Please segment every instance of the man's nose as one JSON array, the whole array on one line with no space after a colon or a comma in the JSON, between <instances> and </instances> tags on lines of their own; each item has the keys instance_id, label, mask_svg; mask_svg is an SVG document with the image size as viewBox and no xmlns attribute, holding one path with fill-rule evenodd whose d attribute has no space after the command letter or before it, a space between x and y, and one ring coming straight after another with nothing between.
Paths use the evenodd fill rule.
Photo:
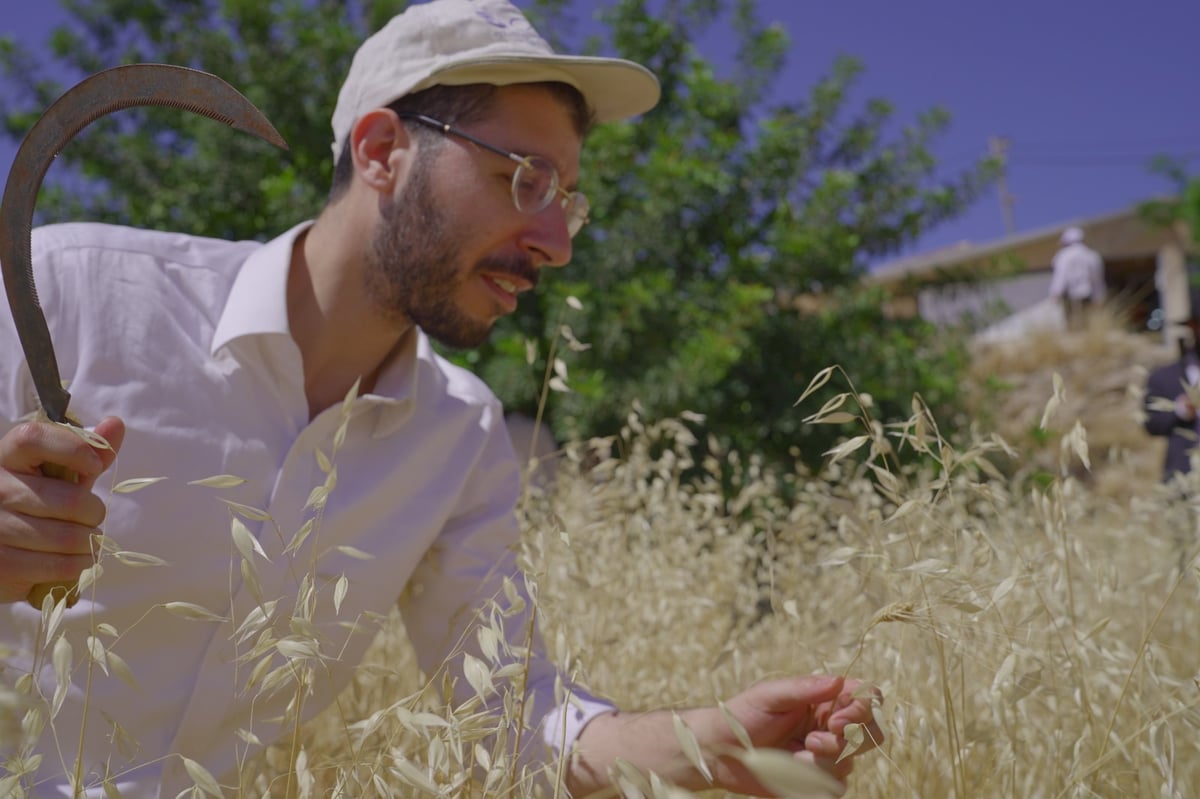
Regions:
<instances>
[{"instance_id":1,"label":"man's nose","mask_svg":"<svg viewBox=\"0 0 1200 799\"><path fill-rule=\"evenodd\" d=\"M565 211L558 203L551 203L548 207L537 213L526 217L526 223L521 232L520 245L524 251L528 252L538 266L562 267L569 263L572 255L572 243Z\"/></svg>"}]
</instances>

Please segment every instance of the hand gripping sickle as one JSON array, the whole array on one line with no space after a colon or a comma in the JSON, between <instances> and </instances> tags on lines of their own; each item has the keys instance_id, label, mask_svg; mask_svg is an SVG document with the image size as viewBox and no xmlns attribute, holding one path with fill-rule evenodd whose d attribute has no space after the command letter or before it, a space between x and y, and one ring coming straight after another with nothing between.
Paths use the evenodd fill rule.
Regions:
<instances>
[{"instance_id":1,"label":"hand gripping sickle","mask_svg":"<svg viewBox=\"0 0 1200 799\"><path fill-rule=\"evenodd\" d=\"M286 149L286 143L267 119L248 99L215 75L187 68L161 64L136 64L107 69L80 82L60 98L40 117L19 147L0 202L0 270L19 339L45 418L61 424L74 424L66 414L70 396L63 386L45 317L33 281L31 257L31 231L35 202L44 176L54 158L79 131L103 115L133 106L171 106L212 118ZM76 584L35 585L27 598L39 610L45 597L51 594L72 606L77 598ZM75 481L75 474L48 465L42 471L49 476Z\"/></svg>"}]
</instances>

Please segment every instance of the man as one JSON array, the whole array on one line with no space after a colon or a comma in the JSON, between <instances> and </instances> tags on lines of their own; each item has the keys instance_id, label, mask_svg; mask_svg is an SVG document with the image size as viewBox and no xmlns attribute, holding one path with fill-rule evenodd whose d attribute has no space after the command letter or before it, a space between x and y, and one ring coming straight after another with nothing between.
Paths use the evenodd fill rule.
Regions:
<instances>
[{"instance_id":1,"label":"man","mask_svg":"<svg viewBox=\"0 0 1200 799\"><path fill-rule=\"evenodd\" d=\"M321 214L262 246L96 225L51 226L35 233L36 277L77 417L111 446L92 445L66 427L17 421L37 407L11 326L0 326L0 408L12 427L0 440L0 592L6 680L31 672L42 693L62 705L38 746L45 763L31 780L69 794L64 775L79 767L83 785L99 796L106 778L126 797L172 796L191 786L196 762L232 790L240 759L328 705L347 682L374 632L368 620L398 601L426 674L449 664L459 702L473 695L460 649L481 653L470 624L490 599L522 590L513 554L520 475L497 400L475 377L434 355L426 336L460 347L478 344L546 269L565 265L589 207L576 186L582 142L589 124L638 115L657 103L655 76L629 61L556 56L516 9L502 0L436 0L409 8L366 42L354 59L332 118L336 167L330 201ZM555 695L555 674L535 640L527 681L534 758L572 753L563 770L567 789L579 797L606 786L617 758L699 789L709 783L683 757L670 712L627 714L576 689L569 705ZM725 703L756 746L785 748L844 781L854 760L839 760L847 724L865 724L867 750L881 738L869 694L853 680L797 676L754 685ZM75 580L93 561L91 540L102 521L115 549L102 557L103 575L62 618L64 638L110 649L136 670L136 686L78 660L67 670L43 646L43 616L24 600L34 584ZM738 791L767 792L729 753L739 742L719 707L682 712L710 759L716 783ZM119 479L168 477L133 493L112 489ZM48 463L75 471L78 484L42 476ZM529 625L519 612L505 624L519 646ZM297 687L287 678L316 661Z\"/></svg>"},{"instance_id":2,"label":"man","mask_svg":"<svg viewBox=\"0 0 1200 799\"><path fill-rule=\"evenodd\" d=\"M1162 473L1162 482L1170 482L1177 474L1188 474L1191 470L1191 453L1197 446L1197 410L1194 399L1200 391L1200 361L1196 349L1197 335L1200 331L1200 317L1193 316L1188 324L1187 334L1179 338L1179 359L1153 370L1148 376L1144 396L1144 429L1151 435L1167 437L1167 444Z\"/></svg>"},{"instance_id":3,"label":"man","mask_svg":"<svg viewBox=\"0 0 1200 799\"><path fill-rule=\"evenodd\" d=\"M1103 262L1099 254L1084 244L1084 233L1079 227L1068 227L1059 238L1062 246L1052 259L1052 273L1049 295L1061 304L1068 329L1078 329L1083 326L1089 310L1102 304L1106 297L1106 285Z\"/></svg>"}]
</instances>

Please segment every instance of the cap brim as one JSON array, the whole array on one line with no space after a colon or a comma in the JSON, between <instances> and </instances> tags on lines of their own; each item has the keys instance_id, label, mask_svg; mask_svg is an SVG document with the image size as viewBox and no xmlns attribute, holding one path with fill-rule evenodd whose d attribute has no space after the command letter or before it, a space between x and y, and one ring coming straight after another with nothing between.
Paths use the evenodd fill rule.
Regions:
<instances>
[{"instance_id":1,"label":"cap brim","mask_svg":"<svg viewBox=\"0 0 1200 799\"><path fill-rule=\"evenodd\" d=\"M409 91L414 91L434 85L460 85L474 83L505 85L550 81L567 83L580 91L588 103L598 124L626 119L648 112L660 99L660 83L651 71L637 63L621 59L590 57L551 56L539 57L522 55L509 57L498 56L461 61L436 71Z\"/></svg>"}]
</instances>

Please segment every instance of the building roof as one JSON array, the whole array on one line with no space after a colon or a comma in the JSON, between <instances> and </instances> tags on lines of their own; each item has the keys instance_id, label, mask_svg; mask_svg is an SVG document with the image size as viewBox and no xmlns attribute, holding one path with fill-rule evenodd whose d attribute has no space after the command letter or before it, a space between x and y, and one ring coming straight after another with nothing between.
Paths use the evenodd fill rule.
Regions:
<instances>
[{"instance_id":1,"label":"building roof","mask_svg":"<svg viewBox=\"0 0 1200 799\"><path fill-rule=\"evenodd\" d=\"M1180 231L1145 221L1138 205L1124 210L1093 217L1067 220L1057 224L979 244L963 241L953 245L887 262L873 269L865 278L868 283L886 285L939 283L978 277L988 274L1002 274L1048 270L1053 256L1060 246L1060 236L1067 227L1079 227L1085 231L1085 242L1107 261L1154 256L1165 243L1181 243Z\"/></svg>"}]
</instances>

